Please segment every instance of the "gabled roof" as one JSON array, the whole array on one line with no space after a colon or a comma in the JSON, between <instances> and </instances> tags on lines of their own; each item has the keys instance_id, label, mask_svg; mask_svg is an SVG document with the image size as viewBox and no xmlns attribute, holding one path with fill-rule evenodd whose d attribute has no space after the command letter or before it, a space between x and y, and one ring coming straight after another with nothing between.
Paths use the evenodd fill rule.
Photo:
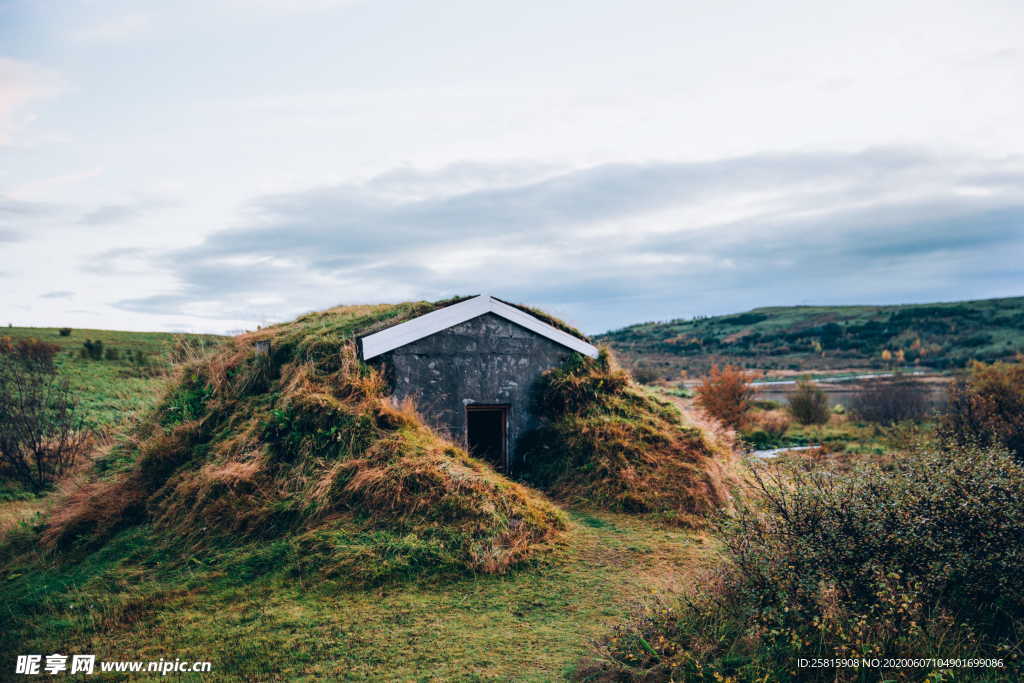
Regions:
<instances>
[{"instance_id":1,"label":"gabled roof","mask_svg":"<svg viewBox=\"0 0 1024 683\"><path fill-rule=\"evenodd\" d=\"M582 354L592 357L598 357L598 351L594 346L579 338L561 330L515 307L487 295L481 295L426 314L372 334L359 338L363 359L367 360L477 317L488 313L492 313Z\"/></svg>"}]
</instances>

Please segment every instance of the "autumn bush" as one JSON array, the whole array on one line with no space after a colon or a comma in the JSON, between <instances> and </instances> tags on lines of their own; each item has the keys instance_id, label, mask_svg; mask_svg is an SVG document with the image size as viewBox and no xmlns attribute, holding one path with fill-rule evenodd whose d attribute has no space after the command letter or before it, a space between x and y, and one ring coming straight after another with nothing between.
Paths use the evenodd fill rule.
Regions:
<instances>
[{"instance_id":1,"label":"autumn bush","mask_svg":"<svg viewBox=\"0 0 1024 683\"><path fill-rule=\"evenodd\" d=\"M827 397L824 391L816 384L809 380L800 380L794 392L788 394L787 399L789 413L801 424L806 425L827 423L830 416Z\"/></svg>"},{"instance_id":2,"label":"autumn bush","mask_svg":"<svg viewBox=\"0 0 1024 683\"><path fill-rule=\"evenodd\" d=\"M956 382L950 390L947 412L940 422L939 433L947 441L958 444L1000 445L1010 450L1018 459L1024 462L1024 359L1018 357L1017 363L999 362L988 364L978 362L971 364L967 375Z\"/></svg>"},{"instance_id":3,"label":"autumn bush","mask_svg":"<svg viewBox=\"0 0 1024 683\"><path fill-rule=\"evenodd\" d=\"M966 447L954 451L922 450L884 467L864 467L841 477L797 467L768 475L754 471L760 496L721 523L717 533L726 558L721 567L699 581L704 587L681 602L654 606L608 636L598 647L599 658L583 662L577 675L588 680L793 680L797 658L972 658L1002 658L1005 667L994 671L994 680L1020 680L1024 623L1024 469L1003 451ZM859 671L828 668L800 671L800 680L857 680ZM872 678L918 680L929 670L894 666L869 672Z\"/></svg>"},{"instance_id":4,"label":"autumn bush","mask_svg":"<svg viewBox=\"0 0 1024 683\"><path fill-rule=\"evenodd\" d=\"M754 375L745 371L738 366L728 365L721 367L713 364L708 374L696 388L695 402L702 410L733 428L739 428L743 423L755 390L751 385Z\"/></svg>"},{"instance_id":5,"label":"autumn bush","mask_svg":"<svg viewBox=\"0 0 1024 683\"><path fill-rule=\"evenodd\" d=\"M13 362L19 366L35 371L50 372L54 370L53 360L60 349L58 345L32 338L15 340L10 337L1 337L0 342L0 358Z\"/></svg>"}]
</instances>

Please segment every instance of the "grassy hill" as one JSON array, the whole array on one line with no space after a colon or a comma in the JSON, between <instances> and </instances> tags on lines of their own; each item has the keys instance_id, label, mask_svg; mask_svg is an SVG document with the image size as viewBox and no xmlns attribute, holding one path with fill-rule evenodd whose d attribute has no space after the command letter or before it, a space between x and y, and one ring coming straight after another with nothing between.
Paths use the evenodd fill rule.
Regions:
<instances>
[{"instance_id":1,"label":"grassy hill","mask_svg":"<svg viewBox=\"0 0 1024 683\"><path fill-rule=\"evenodd\" d=\"M608 343L634 364L654 366L659 373L675 374L680 368L699 373L714 362L731 362L754 368L790 370L920 366L940 370L961 367L972 359L989 361L1011 357L1024 350L1024 297L959 302L884 306L798 306L758 308L739 314L636 324L597 336L596 340Z\"/></svg>"},{"instance_id":2,"label":"grassy hill","mask_svg":"<svg viewBox=\"0 0 1024 683\"><path fill-rule=\"evenodd\" d=\"M219 343L227 338L214 335L190 335L161 332L135 332L88 329L73 329L67 336L61 336L59 328L19 327L0 328L0 337L9 337L15 340L33 338L57 345L62 349L54 359L61 373L67 377L82 405L85 417L98 426L113 424L127 414L154 406L158 393L159 371L166 368L170 355L177 345L192 343ZM103 343L103 359L95 360L83 357L82 351L86 340Z\"/></svg>"},{"instance_id":3,"label":"grassy hill","mask_svg":"<svg viewBox=\"0 0 1024 683\"><path fill-rule=\"evenodd\" d=\"M608 628L628 616L642 599L679 592L716 551L704 532L679 526L674 508L649 492L667 471L685 496L709 496L701 514L722 503L711 491L685 491L696 459L730 460L731 449L705 428L637 386L605 354L555 374L547 391L550 449L558 457L563 445L588 476L578 481L549 472L554 498L506 479L428 429L416 414L387 400L379 373L357 361L352 334L376 328L443 306L422 302L394 306L337 308L234 338L175 364L168 376L131 378L131 362L83 359L78 349L90 337L110 345L147 344L150 354L182 345L174 337L74 331L70 340L54 330L13 331L62 344L61 369L81 383L84 398L100 397L103 410L136 411L137 419L111 430L116 435L45 496L0 496L0 663L28 651L96 653L98 660L210 660L215 670L202 680L266 680L320 678L335 680L552 680L562 677ZM687 450L693 455L670 468L650 456ZM631 442L615 449L616 462L597 443L616 436ZM604 480L629 470L625 490ZM255 354L255 342L273 339L271 354Z\"/></svg>"}]
</instances>

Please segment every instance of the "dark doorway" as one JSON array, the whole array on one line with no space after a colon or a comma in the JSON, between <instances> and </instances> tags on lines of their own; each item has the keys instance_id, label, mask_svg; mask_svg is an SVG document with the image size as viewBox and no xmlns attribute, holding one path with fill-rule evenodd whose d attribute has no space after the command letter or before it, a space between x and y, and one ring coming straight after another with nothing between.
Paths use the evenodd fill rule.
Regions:
<instances>
[{"instance_id":1,"label":"dark doorway","mask_svg":"<svg viewBox=\"0 0 1024 683\"><path fill-rule=\"evenodd\" d=\"M487 461L500 471L506 471L507 414L508 406L486 406L472 405L467 407L466 419L467 429L467 443L470 454L479 459Z\"/></svg>"}]
</instances>

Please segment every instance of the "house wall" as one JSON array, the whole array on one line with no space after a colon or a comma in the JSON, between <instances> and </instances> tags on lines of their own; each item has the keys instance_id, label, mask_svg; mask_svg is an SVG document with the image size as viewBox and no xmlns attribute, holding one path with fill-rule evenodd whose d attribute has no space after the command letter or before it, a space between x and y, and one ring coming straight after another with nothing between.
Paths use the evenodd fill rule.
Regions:
<instances>
[{"instance_id":1,"label":"house wall","mask_svg":"<svg viewBox=\"0 0 1024 683\"><path fill-rule=\"evenodd\" d=\"M426 420L457 443L465 445L465 406L474 403L508 405L508 452L513 457L518 438L536 423L530 410L532 389L541 373L564 363L574 351L491 313L487 313L379 356L369 362L383 365L394 397L399 400L411 397Z\"/></svg>"}]
</instances>

